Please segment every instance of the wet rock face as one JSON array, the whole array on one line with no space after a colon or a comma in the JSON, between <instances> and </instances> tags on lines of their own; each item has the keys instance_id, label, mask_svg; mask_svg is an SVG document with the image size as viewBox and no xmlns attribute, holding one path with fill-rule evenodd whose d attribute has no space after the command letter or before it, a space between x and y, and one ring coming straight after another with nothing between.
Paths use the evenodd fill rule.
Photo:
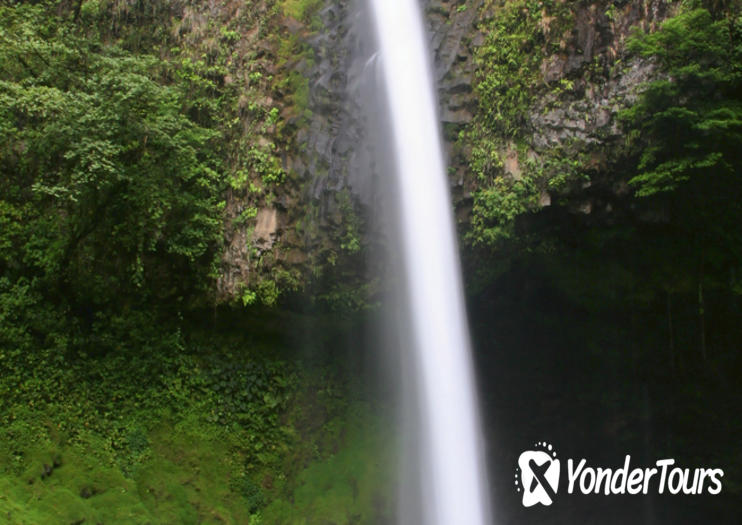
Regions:
<instances>
[{"instance_id":1,"label":"wet rock face","mask_svg":"<svg viewBox=\"0 0 742 525\"><path fill-rule=\"evenodd\" d=\"M573 80L573 88L570 93L557 95L550 93L536 101L530 118L534 134L534 144L538 147L545 147L574 137L594 142L605 136L606 129L615 132L614 119L616 107L632 102L640 85L653 76L653 64L637 59L624 68L611 68L623 56L626 39L634 28L654 29L670 14L668 4L662 0L628 0L609 2L603 0L590 3L579 3L574 8L574 23L561 34L551 34L562 29L555 26L552 19L545 12L540 23L546 40L559 42L560 52L546 56L541 66L541 73L545 84L553 84L565 79ZM462 4L452 0L430 0L424 3L426 16L431 33L431 45L435 55L435 73L438 84L442 123L464 124L470 121L477 108L477 100L472 88L475 82L473 56L476 48L484 43L484 36L477 27L481 17L482 0ZM587 80L590 65L604 72L592 81Z\"/></svg>"},{"instance_id":2,"label":"wet rock face","mask_svg":"<svg viewBox=\"0 0 742 525\"><path fill-rule=\"evenodd\" d=\"M476 28L484 0L475 0L464 3L453 0L424 0L422 5L430 36L430 48L433 54L434 79L437 83L439 110L443 131L444 147L448 158L450 182L459 221L466 223L468 219L468 206L474 185L469 176L468 161L466 154L456 142L456 135L470 123L478 109L478 102L474 90L475 76L474 53L477 47L484 43L484 35Z\"/></svg>"},{"instance_id":3,"label":"wet rock face","mask_svg":"<svg viewBox=\"0 0 742 525\"><path fill-rule=\"evenodd\" d=\"M558 36L560 52L547 56L542 62L541 71L545 84L553 84L569 80L570 89L563 92L550 92L537 100L529 116L533 136L532 145L535 150L562 146L576 142L586 145L606 145L622 137L615 118L619 110L629 106L635 101L643 84L657 75L655 65L644 59L633 58L620 67L616 64L624 57L626 40L634 28L655 29L668 14L667 4L661 0L647 1L610 2L600 1L578 6L575 10L573 27ZM544 23L545 34L549 31L548 23Z\"/></svg>"},{"instance_id":4,"label":"wet rock face","mask_svg":"<svg viewBox=\"0 0 742 525\"><path fill-rule=\"evenodd\" d=\"M430 0L425 6L425 12L431 35L431 48L434 54L434 67L435 79L438 84L441 119L443 123L458 125L468 123L476 110L476 100L473 93L474 75L474 65L472 59L474 48L483 42L483 37L475 28L480 8L482 4L481 0L460 4L453 0Z\"/></svg>"},{"instance_id":5,"label":"wet rock face","mask_svg":"<svg viewBox=\"0 0 742 525\"><path fill-rule=\"evenodd\" d=\"M264 208L258 211L256 224L251 242L262 251L266 251L271 249L275 243L277 237L279 225L278 212L275 208Z\"/></svg>"},{"instance_id":6,"label":"wet rock face","mask_svg":"<svg viewBox=\"0 0 742 525\"><path fill-rule=\"evenodd\" d=\"M568 24L543 9L538 26L543 35L543 58L538 72L542 83L532 88L536 92L520 133L521 159L510 137L501 137L502 175L517 181L522 175L522 160L537 162L556 151L572 154L589 153L592 172L606 171L624 139L616 117L619 111L631 105L637 98L644 83L656 77L658 70L650 60L626 57L626 40L634 29L655 30L663 20L672 15L673 6L663 0L597 0L590 2L566 3L570 13ZM435 57L435 73L438 84L441 116L448 153L454 199L463 228L467 228L471 195L477 191L479 182L473 179L469 166L470 158L465 146L456 142L458 131L466 130L481 109L474 87L477 81L474 60L477 50L486 40L481 28L505 3L480 1L463 3L452 0L428 0L423 3L431 37L431 44ZM544 188L538 201L540 206L550 206L552 198Z\"/></svg>"},{"instance_id":7,"label":"wet rock face","mask_svg":"<svg viewBox=\"0 0 742 525\"><path fill-rule=\"evenodd\" d=\"M307 182L305 197L318 202L322 211L321 218L334 214L332 199L328 199L333 193L353 186L355 172L350 168L357 163L357 157L362 149L364 133L358 101L354 99L353 84L360 66L359 48L362 44L362 37L355 19L358 12L358 2L344 0L329 3L318 13L322 23L322 29L308 37L307 41L314 53L314 63L299 68L299 72L309 78L309 108L311 112L307 126L298 131L296 143L300 146L292 161L299 177Z\"/></svg>"},{"instance_id":8,"label":"wet rock face","mask_svg":"<svg viewBox=\"0 0 742 525\"><path fill-rule=\"evenodd\" d=\"M538 101L529 116L530 125L533 130L532 146L537 150L566 145L577 141L582 144L600 145L620 139L622 135L615 118L619 109L630 106L637 98L641 85L654 77L656 73L654 65L648 61L634 59L630 62L627 68L617 75L609 75L603 83L585 81L577 79L574 93L561 97L551 94Z\"/></svg>"},{"instance_id":9,"label":"wet rock face","mask_svg":"<svg viewBox=\"0 0 742 525\"><path fill-rule=\"evenodd\" d=\"M322 29L306 34L305 41L312 50L314 58L311 64L301 62L297 67L298 72L309 80L308 108L310 113L296 134L294 148L287 153L286 169L301 182L300 200L287 208L287 224L292 225L311 221L312 226L299 233L292 231L280 240L285 264L294 265L300 260L305 276L320 269L331 259L331 265L336 265L335 256L345 256L340 240L348 232L348 223L362 223L365 216L364 205L370 198L371 157L367 139L363 110L358 88L368 54L368 39L359 12L361 2L357 0L336 0L325 4L318 14Z\"/></svg>"},{"instance_id":10,"label":"wet rock face","mask_svg":"<svg viewBox=\"0 0 742 525\"><path fill-rule=\"evenodd\" d=\"M218 284L219 294L227 300L239 295L244 288L254 289L264 280L276 281L278 275L292 274L293 288L304 286L329 266L341 265L344 254L340 241L348 235L348 223L363 215L361 202L366 192L368 157L360 106L354 85L363 66L362 33L357 14L360 0L332 0L312 14L311 21L299 21L287 15L280 15L281 38L303 48L301 56L288 57L280 68L263 68L276 78L288 78L297 74L306 81L306 101L300 106L291 102L291 94L275 93L276 104L284 107L280 116L285 122L283 136L270 139L281 145L281 165L287 178L272 190L274 194L270 202L253 204L249 195L231 191L227 200L231 216L237 217L252 205L258 212L250 220L228 228L225 235L226 244L221 275ZM273 57L280 45L276 39L266 53Z\"/></svg>"}]
</instances>

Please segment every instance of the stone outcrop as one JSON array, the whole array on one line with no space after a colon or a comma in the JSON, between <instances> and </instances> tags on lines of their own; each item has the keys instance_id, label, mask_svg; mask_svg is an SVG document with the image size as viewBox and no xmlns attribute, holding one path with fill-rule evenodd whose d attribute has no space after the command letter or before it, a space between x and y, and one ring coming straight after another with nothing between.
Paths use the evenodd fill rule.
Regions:
<instances>
[{"instance_id":1,"label":"stone outcrop","mask_svg":"<svg viewBox=\"0 0 742 525\"><path fill-rule=\"evenodd\" d=\"M444 124L464 124L470 121L476 109L476 101L473 94L474 76L473 52L476 46L482 43L482 35L478 33L475 27L482 1L478 0L464 4L458 4L454 1L432 0L425 9L431 34L430 46L434 53L435 78L438 85L441 119ZM461 10L459 6L466 6Z\"/></svg>"},{"instance_id":2,"label":"stone outcrop","mask_svg":"<svg viewBox=\"0 0 742 525\"><path fill-rule=\"evenodd\" d=\"M255 289L264 280L278 280L290 276L290 288L302 288L328 269L342 263L347 251L341 241L350 234L361 235L347 226L352 223L355 229L362 224L360 198L364 177L360 174L367 160L361 161L363 139L358 102L352 99L352 71L357 70L359 35L353 30L355 2L340 0L327 3L311 15L312 24L285 15L280 17L284 41L290 40L304 52L294 57L289 56L281 68L270 71L274 77L281 78L297 75L306 81L305 107L292 107L291 93L274 93L273 105L283 108L280 113L284 124L281 138L274 137L276 129L268 129L267 140L279 144L282 168L286 179L274 189L271 202L257 202L249 192L231 191L228 196L228 219L223 267L219 281L219 294L226 299L239 295L243 289ZM244 223L234 220L251 205L259 208L254 217ZM274 55L281 41L266 41L268 56Z\"/></svg>"},{"instance_id":3,"label":"stone outcrop","mask_svg":"<svg viewBox=\"0 0 742 525\"><path fill-rule=\"evenodd\" d=\"M623 138L617 117L618 113L635 101L644 83L658 76L657 69L651 61L626 55L626 40L635 28L655 31L663 20L672 14L674 6L662 0L625 0L618 2L597 0L590 2L575 2L567 5L570 11L569 23L565 26L543 9L538 28L543 34L543 58L539 70L540 84L534 87L535 95L519 134L520 148L507 136L501 137L499 154L502 175L512 180L521 180L525 161L535 166L550 155L576 156L582 154L587 156L586 165L599 179L601 170L607 170L619 156ZM506 3L480 1L463 3L441 0L430 0L426 5L439 89L441 115L450 158L453 191L461 229L466 232L470 218L472 194L477 191L480 182L473 179L469 166L470 152L456 140L458 132L466 129L481 108L474 87L477 81L474 59L478 47L485 43L484 24ZM539 183L538 206L550 206L553 200L548 173ZM582 212L593 209L588 201L576 205ZM579 194L586 186L579 184L566 190Z\"/></svg>"},{"instance_id":4,"label":"stone outcrop","mask_svg":"<svg viewBox=\"0 0 742 525\"><path fill-rule=\"evenodd\" d=\"M624 64L626 39L635 28L655 29L668 13L667 3L660 0L580 3L574 10L574 28L561 35L550 35L548 21L543 24L547 39L558 38L560 52L546 57L540 67L545 84L554 84L568 79L570 88L562 92L551 91L537 101L529 115L530 125L533 132L533 147L538 150L576 142L609 146L610 141L621 137L621 133L615 118L618 111L631 105L641 90L641 86L656 75L654 64L644 59L630 58Z\"/></svg>"},{"instance_id":5,"label":"stone outcrop","mask_svg":"<svg viewBox=\"0 0 742 525\"><path fill-rule=\"evenodd\" d=\"M365 134L371 117L361 107L368 102L368 70L373 68L371 37L363 26L362 3L349 0L329 0L315 15L313 28L290 17L283 17L284 30L311 48L311 61L302 56L285 64L286 70L273 72L281 76L292 70L308 80L307 113L300 116L284 112L291 132L281 145L282 166L288 181L278 189L272 202L259 204L257 214L244 226L228 229L220 293L232 297L244 286L252 287L262 279L275 277L276 271L293 273L297 282L306 282L339 262L338 258L354 259L341 245L349 224L364 225L364 204L375 200L375 181L383 167L374 164L374 156ZM643 83L657 76L651 61L626 57L625 42L634 27L653 29L671 13L671 5L662 0L592 1L571 4L572 17L568 28L560 24L544 10L539 25L547 45L539 70L541 82L527 116L519 145L503 136L500 154L503 175L515 181L526 176L524 163L535 164L555 150L571 155L589 153L591 169L597 173L608 168L622 138L616 114L635 100ZM473 193L479 188L469 169L469 152L457 142L458 132L467 129L480 110L476 92L475 53L486 40L481 21L492 16L493 3L479 0L463 3L452 0L430 0L424 3L439 97L441 119L449 158L451 182L461 230L467 230ZM536 199L539 206L549 206L555 198L545 182ZM234 196L232 217L238 216L250 204L249 197ZM583 213L594 209L589 201L576 204ZM281 105L279 93L273 103Z\"/></svg>"}]
</instances>

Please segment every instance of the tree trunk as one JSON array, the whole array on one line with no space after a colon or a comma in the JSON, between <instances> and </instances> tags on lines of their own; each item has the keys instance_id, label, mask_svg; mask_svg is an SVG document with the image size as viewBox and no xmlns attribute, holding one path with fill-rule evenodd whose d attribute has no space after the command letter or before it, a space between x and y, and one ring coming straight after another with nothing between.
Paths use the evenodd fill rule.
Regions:
<instances>
[{"instance_id":1,"label":"tree trunk","mask_svg":"<svg viewBox=\"0 0 742 525\"><path fill-rule=\"evenodd\" d=\"M704 291L703 285L704 273L704 259L702 254L699 274L698 287L698 307L699 321L700 343L700 351L703 363L705 364L707 360L706 333Z\"/></svg>"},{"instance_id":2,"label":"tree trunk","mask_svg":"<svg viewBox=\"0 0 742 525\"><path fill-rule=\"evenodd\" d=\"M668 344L670 356L670 364L673 377L676 377L677 362L674 338L674 332L672 310L672 298L671 293L667 290L666 299L666 307L668 327Z\"/></svg>"},{"instance_id":3,"label":"tree trunk","mask_svg":"<svg viewBox=\"0 0 742 525\"><path fill-rule=\"evenodd\" d=\"M73 22L77 23L80 17L82 2L83 4L83 0L78 0L76 4L75 3L74 11Z\"/></svg>"}]
</instances>

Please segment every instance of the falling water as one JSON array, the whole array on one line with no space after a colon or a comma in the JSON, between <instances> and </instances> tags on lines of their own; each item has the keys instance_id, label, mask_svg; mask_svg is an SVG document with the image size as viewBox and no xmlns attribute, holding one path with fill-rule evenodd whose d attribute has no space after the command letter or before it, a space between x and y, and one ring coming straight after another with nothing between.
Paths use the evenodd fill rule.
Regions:
<instances>
[{"instance_id":1,"label":"falling water","mask_svg":"<svg viewBox=\"0 0 742 525\"><path fill-rule=\"evenodd\" d=\"M451 206L441 144L432 76L429 65L425 33L417 0L370 0L384 80L394 147L404 271L410 310L414 368L418 375L421 430L421 460L425 474L418 474L422 513L418 521L433 525L483 525L489 523L486 483L480 439L480 427L470 354L469 341Z\"/></svg>"}]
</instances>

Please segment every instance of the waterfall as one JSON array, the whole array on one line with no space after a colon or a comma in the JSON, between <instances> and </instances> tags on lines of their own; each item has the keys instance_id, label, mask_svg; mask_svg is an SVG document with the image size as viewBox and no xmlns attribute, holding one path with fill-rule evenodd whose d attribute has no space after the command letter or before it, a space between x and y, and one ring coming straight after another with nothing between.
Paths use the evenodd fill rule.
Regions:
<instances>
[{"instance_id":1,"label":"waterfall","mask_svg":"<svg viewBox=\"0 0 742 525\"><path fill-rule=\"evenodd\" d=\"M416 404L421 410L419 436L420 469L418 475L421 514L415 521L432 525L485 525L490 521L480 425L470 352L470 347L451 203L442 148L433 79L418 0L370 0L386 94L394 153L404 274L410 319L409 338L418 388Z\"/></svg>"}]
</instances>

